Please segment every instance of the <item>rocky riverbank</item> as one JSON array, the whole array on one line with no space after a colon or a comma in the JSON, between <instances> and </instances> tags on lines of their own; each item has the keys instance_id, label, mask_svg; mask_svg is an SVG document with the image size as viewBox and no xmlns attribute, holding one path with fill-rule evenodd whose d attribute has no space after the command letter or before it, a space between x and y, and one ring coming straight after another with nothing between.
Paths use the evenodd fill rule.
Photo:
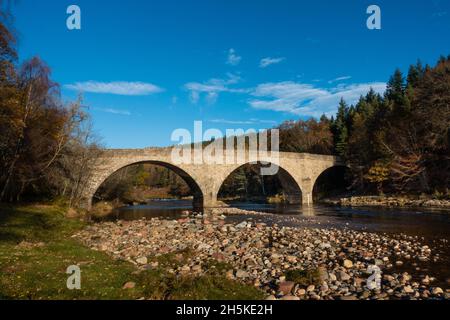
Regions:
<instances>
[{"instance_id":1,"label":"rocky riverbank","mask_svg":"<svg viewBox=\"0 0 450 320\"><path fill-rule=\"evenodd\" d=\"M203 216L198 214L177 220L164 220L154 218L150 220L108 222L91 225L74 236L90 248L108 253L115 258L128 261L138 266L140 270L158 268L158 257L188 249L193 252L190 258L182 264L169 268L168 272L181 276L200 275L205 272L209 261L218 261L230 267L225 276L231 279L252 284L266 292L268 299L298 300L303 299L340 299L344 300L359 299L409 299L450 298L450 292L434 285L435 277L425 273L416 279L406 272L395 272L396 267L407 264L414 268L421 262L439 260L439 256L433 249L421 243L418 237L402 235L394 236L348 230L282 227L275 225L270 226L249 220L237 224L227 222L225 216ZM369 266L377 265L382 271L381 289L370 290L367 286Z\"/></svg>"},{"instance_id":2,"label":"rocky riverbank","mask_svg":"<svg viewBox=\"0 0 450 320\"><path fill-rule=\"evenodd\" d=\"M357 196L353 197L349 197L334 199L328 199L321 201L326 204L357 207L358 206L367 206L390 207L414 207L418 208L422 207L429 208L436 208L441 209L450 210L450 200L428 199L421 199L408 197L382 196Z\"/></svg>"}]
</instances>

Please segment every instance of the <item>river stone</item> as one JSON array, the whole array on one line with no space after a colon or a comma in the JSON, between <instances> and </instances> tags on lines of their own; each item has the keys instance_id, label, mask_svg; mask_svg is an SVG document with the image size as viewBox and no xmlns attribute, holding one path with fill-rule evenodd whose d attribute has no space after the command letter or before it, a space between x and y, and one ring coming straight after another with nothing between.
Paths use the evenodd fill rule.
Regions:
<instances>
[{"instance_id":1,"label":"river stone","mask_svg":"<svg viewBox=\"0 0 450 320\"><path fill-rule=\"evenodd\" d=\"M181 272L186 273L190 272L191 270L191 268L187 265L185 265L181 267L180 270Z\"/></svg>"},{"instance_id":2,"label":"river stone","mask_svg":"<svg viewBox=\"0 0 450 320\"><path fill-rule=\"evenodd\" d=\"M286 260L290 263L295 263L297 262L297 258L294 256L292 256L290 255L286 257Z\"/></svg>"},{"instance_id":3,"label":"river stone","mask_svg":"<svg viewBox=\"0 0 450 320\"><path fill-rule=\"evenodd\" d=\"M225 273L227 274L225 275L227 279L234 279L234 274L233 270L229 270Z\"/></svg>"},{"instance_id":4,"label":"river stone","mask_svg":"<svg viewBox=\"0 0 450 320\"><path fill-rule=\"evenodd\" d=\"M351 260L345 259L347 260L344 260L343 264L345 268L349 269L353 267L353 262Z\"/></svg>"},{"instance_id":5,"label":"river stone","mask_svg":"<svg viewBox=\"0 0 450 320\"><path fill-rule=\"evenodd\" d=\"M247 272L243 270L240 269L236 271L236 277L239 278L247 278L249 276L248 272Z\"/></svg>"},{"instance_id":6,"label":"river stone","mask_svg":"<svg viewBox=\"0 0 450 320\"><path fill-rule=\"evenodd\" d=\"M131 289L135 288L136 284L135 282L128 282L124 284L122 288L123 289Z\"/></svg>"},{"instance_id":7,"label":"river stone","mask_svg":"<svg viewBox=\"0 0 450 320\"><path fill-rule=\"evenodd\" d=\"M387 282L392 282L395 278L391 275L387 275L387 274L383 276L384 280L389 281Z\"/></svg>"},{"instance_id":8,"label":"river stone","mask_svg":"<svg viewBox=\"0 0 450 320\"><path fill-rule=\"evenodd\" d=\"M432 289L432 294L435 295L439 295L444 293L442 289L443 288L437 287L436 287Z\"/></svg>"},{"instance_id":9,"label":"river stone","mask_svg":"<svg viewBox=\"0 0 450 320\"><path fill-rule=\"evenodd\" d=\"M327 284L325 283L320 287L320 291L322 292L326 292L329 291L329 288Z\"/></svg>"},{"instance_id":10,"label":"river stone","mask_svg":"<svg viewBox=\"0 0 450 320\"><path fill-rule=\"evenodd\" d=\"M329 243L322 243L319 245L320 249L327 249L331 248L331 244Z\"/></svg>"},{"instance_id":11,"label":"river stone","mask_svg":"<svg viewBox=\"0 0 450 320\"><path fill-rule=\"evenodd\" d=\"M280 292L284 295L286 295L290 293L294 287L295 285L295 283L291 281L285 281L280 283L278 288Z\"/></svg>"},{"instance_id":12,"label":"river stone","mask_svg":"<svg viewBox=\"0 0 450 320\"><path fill-rule=\"evenodd\" d=\"M364 298L366 289L362 284L369 275L365 273L369 266L376 262L383 264L382 257L392 257L392 263L405 259L406 253L411 255L411 264L417 263L413 268L418 267L418 258L424 256L431 262L436 258L443 259L428 253L435 250L427 250L417 237L402 235L397 238L384 234L342 229L330 230L311 227L301 228L277 225L275 219L265 226L252 227L259 223L259 218L245 221L245 228L234 228L239 222L219 222L211 215L208 219L212 224L204 225L201 219L196 219L192 216L183 224L156 218L126 222L106 222L88 226L73 236L94 250L101 248L116 259L129 261L139 266L138 270L142 270L147 264L143 266L135 262L142 257L150 257L173 253L177 260L173 266L158 266L166 272L175 276L183 276L195 271L202 264L207 264L209 260L222 260L230 264L230 269L226 274L227 278L236 279L235 275L239 276L238 281L258 285L268 296L277 294L278 287L274 290L273 284L286 282L283 276L289 270L301 269L306 270L319 270L319 278L313 291L306 292L306 288L299 289L295 286L282 291L289 296L294 292L298 296L307 299L320 298L325 300L336 299L340 296L345 295ZM412 283L408 274L384 271L393 275L386 280L386 275L381 290L372 290L370 298L430 298L445 297L439 290L435 288L436 295L431 293L432 289L425 283ZM195 252L191 255L179 254L188 248ZM331 244L330 248L320 248L322 243ZM402 289L410 285L405 291L413 291L407 295ZM348 248L355 248L352 254Z\"/></svg>"},{"instance_id":13,"label":"river stone","mask_svg":"<svg viewBox=\"0 0 450 320\"><path fill-rule=\"evenodd\" d=\"M358 300L358 298L356 296L352 295L348 296L343 296L339 297L339 300L347 300L345 301L350 300Z\"/></svg>"},{"instance_id":14,"label":"river stone","mask_svg":"<svg viewBox=\"0 0 450 320\"><path fill-rule=\"evenodd\" d=\"M340 272L339 273L339 279L342 281L347 281L351 279L350 274L349 276L346 272L342 271Z\"/></svg>"},{"instance_id":15,"label":"river stone","mask_svg":"<svg viewBox=\"0 0 450 320\"><path fill-rule=\"evenodd\" d=\"M385 263L382 262L384 261L380 259L375 259L375 265L377 266L381 266Z\"/></svg>"},{"instance_id":16,"label":"river stone","mask_svg":"<svg viewBox=\"0 0 450 320\"><path fill-rule=\"evenodd\" d=\"M424 279L421 280L422 284L427 285L429 285L430 281L430 279L428 275L426 275Z\"/></svg>"},{"instance_id":17,"label":"river stone","mask_svg":"<svg viewBox=\"0 0 450 320\"><path fill-rule=\"evenodd\" d=\"M304 289L298 289L296 293L298 296L304 296L306 294L306 290Z\"/></svg>"},{"instance_id":18,"label":"river stone","mask_svg":"<svg viewBox=\"0 0 450 320\"><path fill-rule=\"evenodd\" d=\"M321 267L318 268L319 278L320 282L322 283L328 280L329 278L329 276L326 268L321 266Z\"/></svg>"},{"instance_id":19,"label":"river stone","mask_svg":"<svg viewBox=\"0 0 450 320\"><path fill-rule=\"evenodd\" d=\"M147 257L141 257L139 258L135 261L139 264L144 265L148 263L148 261Z\"/></svg>"},{"instance_id":20,"label":"river stone","mask_svg":"<svg viewBox=\"0 0 450 320\"><path fill-rule=\"evenodd\" d=\"M202 267L199 265L195 265L190 269L194 272L200 272L202 271Z\"/></svg>"},{"instance_id":21,"label":"river stone","mask_svg":"<svg viewBox=\"0 0 450 320\"><path fill-rule=\"evenodd\" d=\"M406 285L403 289L404 292L410 294L410 293L414 293L414 289L412 289L412 288L409 284L407 287Z\"/></svg>"},{"instance_id":22,"label":"river stone","mask_svg":"<svg viewBox=\"0 0 450 320\"><path fill-rule=\"evenodd\" d=\"M311 292L315 290L315 286L313 285L309 285L306 290L307 292Z\"/></svg>"},{"instance_id":23,"label":"river stone","mask_svg":"<svg viewBox=\"0 0 450 320\"><path fill-rule=\"evenodd\" d=\"M247 222L243 221L245 222L239 223L241 224L236 225L236 228L240 229L247 228Z\"/></svg>"},{"instance_id":24,"label":"river stone","mask_svg":"<svg viewBox=\"0 0 450 320\"><path fill-rule=\"evenodd\" d=\"M300 298L292 295L286 295L282 297L281 300L285 300L290 301L300 300Z\"/></svg>"}]
</instances>

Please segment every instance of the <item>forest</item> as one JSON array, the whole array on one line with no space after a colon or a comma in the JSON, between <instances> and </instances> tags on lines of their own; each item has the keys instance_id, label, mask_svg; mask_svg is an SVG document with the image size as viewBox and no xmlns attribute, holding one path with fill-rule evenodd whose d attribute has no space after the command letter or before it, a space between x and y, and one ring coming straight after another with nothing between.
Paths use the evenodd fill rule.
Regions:
<instances>
[{"instance_id":1,"label":"forest","mask_svg":"<svg viewBox=\"0 0 450 320\"><path fill-rule=\"evenodd\" d=\"M348 178L350 182L349 191L367 194L391 193L425 194L449 198L450 164L450 56L442 56L433 66L419 62L410 66L406 73L396 69L388 81L386 91L383 96L371 90L353 106L341 99L336 115L330 118L323 116L317 119L287 121L277 127L280 131L280 151L337 155L346 161L350 169ZM63 199L73 206L77 206L82 196L82 192L102 151L101 140L95 135L87 106L83 106L81 96L77 101L63 103L58 84L51 80L51 68L37 56L19 63L14 32L7 18L3 17L0 23L0 202L38 201L45 199ZM184 182L166 169L147 165L122 171L111 177L98 193L99 200L124 198L130 188L165 188L165 195L181 197L189 193ZM246 166L228 179L223 189L224 197L232 195L242 197L258 193L276 195L280 192L280 184L273 178L262 179L252 167Z\"/></svg>"},{"instance_id":2,"label":"forest","mask_svg":"<svg viewBox=\"0 0 450 320\"><path fill-rule=\"evenodd\" d=\"M280 126L280 150L294 152L306 152L324 154L334 154L343 158L351 169L352 188L362 192L417 193L425 193L448 194L450 178L450 151L449 147L450 133L450 56L446 57L442 56L435 66L423 65L420 61L410 66L408 72L404 75L398 68L388 80L386 92L382 96L371 90L354 105L348 105L345 100L340 101L336 116L329 119L324 116L319 120L298 121L286 122Z\"/></svg>"},{"instance_id":3,"label":"forest","mask_svg":"<svg viewBox=\"0 0 450 320\"><path fill-rule=\"evenodd\" d=\"M100 141L93 132L91 120L87 108L82 105L81 99L68 103L62 103L59 85L52 80L50 67L38 57L34 57L19 64L16 48L16 41L9 17L1 12L0 29L0 202L14 202L52 200L60 198L68 202L70 206L78 206L85 186L91 174L90 170L101 153Z\"/></svg>"}]
</instances>

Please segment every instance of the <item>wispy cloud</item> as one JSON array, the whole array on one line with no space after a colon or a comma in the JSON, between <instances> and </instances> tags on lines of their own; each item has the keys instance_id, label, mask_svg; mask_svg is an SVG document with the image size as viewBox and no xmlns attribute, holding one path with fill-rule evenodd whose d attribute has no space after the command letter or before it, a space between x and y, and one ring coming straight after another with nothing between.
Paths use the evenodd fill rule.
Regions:
<instances>
[{"instance_id":1,"label":"wispy cloud","mask_svg":"<svg viewBox=\"0 0 450 320\"><path fill-rule=\"evenodd\" d=\"M316 38L309 37L305 39L305 41L311 44L319 44L320 42L320 40Z\"/></svg>"},{"instance_id":2,"label":"wispy cloud","mask_svg":"<svg viewBox=\"0 0 450 320\"><path fill-rule=\"evenodd\" d=\"M352 78L351 76L340 76L342 77L338 77L334 79L328 81L329 84L335 83L336 82L348 80Z\"/></svg>"},{"instance_id":3,"label":"wispy cloud","mask_svg":"<svg viewBox=\"0 0 450 320\"><path fill-rule=\"evenodd\" d=\"M265 68L271 65L280 63L286 59L283 57L275 58L267 57L262 59L261 58L260 64L260 68Z\"/></svg>"},{"instance_id":4,"label":"wispy cloud","mask_svg":"<svg viewBox=\"0 0 450 320\"><path fill-rule=\"evenodd\" d=\"M227 60L227 64L234 66L238 65L241 62L242 58L241 56L237 55L235 49L231 48L230 50L229 48Z\"/></svg>"},{"instance_id":5,"label":"wispy cloud","mask_svg":"<svg viewBox=\"0 0 450 320\"><path fill-rule=\"evenodd\" d=\"M94 108L94 109L99 111L113 114L120 115L130 116L131 114L132 113L126 110L122 110L110 108Z\"/></svg>"},{"instance_id":6,"label":"wispy cloud","mask_svg":"<svg viewBox=\"0 0 450 320\"><path fill-rule=\"evenodd\" d=\"M437 17L439 18L443 17L447 15L447 12L445 11L441 11L433 13L433 17Z\"/></svg>"},{"instance_id":7,"label":"wispy cloud","mask_svg":"<svg viewBox=\"0 0 450 320\"><path fill-rule=\"evenodd\" d=\"M200 100L201 95L204 94L206 99L207 103L211 104L215 103L218 97L219 93L226 92L233 92L238 93L245 92L245 89L239 89L230 87L231 85L236 84L241 80L240 76L235 74L228 73L226 79L222 79L214 78L202 83L196 82L191 82L184 85L184 88L190 92L190 96L191 102L196 103Z\"/></svg>"},{"instance_id":8,"label":"wispy cloud","mask_svg":"<svg viewBox=\"0 0 450 320\"><path fill-rule=\"evenodd\" d=\"M158 93L163 91L163 89L155 85L150 83L138 82L106 82L88 81L86 82L77 82L73 84L68 84L64 86L66 88L70 90L93 93L110 94L118 95L137 96L148 95Z\"/></svg>"},{"instance_id":9,"label":"wispy cloud","mask_svg":"<svg viewBox=\"0 0 450 320\"><path fill-rule=\"evenodd\" d=\"M375 92L382 93L386 90L386 84L378 82L347 85L340 85L330 89L314 87L313 85L293 82L266 83L257 86L251 94L256 98L249 100L250 106L256 109L269 110L285 112L303 116L310 116L319 117L323 114L330 116L335 114L340 99L344 98L348 103L352 104L356 103L360 96L366 94L372 88Z\"/></svg>"},{"instance_id":10,"label":"wispy cloud","mask_svg":"<svg viewBox=\"0 0 450 320\"><path fill-rule=\"evenodd\" d=\"M276 124L276 121L270 120L264 120L253 118L252 119L246 120L233 120L219 119L215 119L209 120L209 122L214 123L226 124L235 125L246 125L265 124Z\"/></svg>"}]
</instances>

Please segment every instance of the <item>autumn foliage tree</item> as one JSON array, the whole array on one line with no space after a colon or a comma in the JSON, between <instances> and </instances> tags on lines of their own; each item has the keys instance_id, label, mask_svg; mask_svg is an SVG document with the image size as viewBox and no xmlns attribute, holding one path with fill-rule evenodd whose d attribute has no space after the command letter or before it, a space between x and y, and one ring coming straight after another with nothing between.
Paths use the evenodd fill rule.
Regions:
<instances>
[{"instance_id":1,"label":"autumn foliage tree","mask_svg":"<svg viewBox=\"0 0 450 320\"><path fill-rule=\"evenodd\" d=\"M314 119L293 121L288 121L279 126L280 134L280 150L287 152L302 152L320 154L332 154L334 149L333 144L333 136L330 127L330 121L325 117L323 117L318 121Z\"/></svg>"},{"instance_id":2,"label":"autumn foliage tree","mask_svg":"<svg viewBox=\"0 0 450 320\"><path fill-rule=\"evenodd\" d=\"M87 114L82 110L81 101L64 105L60 100L59 86L51 80L51 70L40 58L35 57L17 66L17 54L14 47L15 41L14 37L5 24L0 21L0 176L0 201L20 201L24 195L39 197L46 196L54 197L60 195L59 191L79 188L77 181L78 177L68 177L67 171L61 169L64 165L76 171L76 164L80 154L92 148L92 135L85 130L85 124L89 120ZM83 174L89 171L87 167L83 167ZM76 145L83 147L74 151ZM62 187L57 183L64 183L66 187ZM75 192L81 194L82 190Z\"/></svg>"},{"instance_id":3,"label":"autumn foliage tree","mask_svg":"<svg viewBox=\"0 0 450 320\"><path fill-rule=\"evenodd\" d=\"M290 152L306 152L339 155L349 166L353 176L353 189L360 192L432 192L448 193L450 178L450 151L449 147L450 133L450 57L441 57L435 67L423 66L420 61L410 67L406 76L398 68L390 78L384 95L380 95L372 89L355 104L350 106L342 99L339 104L336 116L328 119L324 116L318 121L313 119L284 122L280 127L280 150Z\"/></svg>"},{"instance_id":4,"label":"autumn foliage tree","mask_svg":"<svg viewBox=\"0 0 450 320\"><path fill-rule=\"evenodd\" d=\"M424 66L419 62L409 68L406 78L400 70L396 70L388 82L385 95L381 96L371 91L346 112L340 111L332 126L341 128L344 122L347 128L333 131L336 150L346 159L354 175L354 186L360 190L370 190L371 186L380 192L383 187L393 192L430 192L435 191L448 192L450 177L450 158L449 139L450 117L450 57L442 57L434 67ZM348 142L342 139L342 131L348 131ZM342 142L347 143L347 149L342 153Z\"/></svg>"}]
</instances>

